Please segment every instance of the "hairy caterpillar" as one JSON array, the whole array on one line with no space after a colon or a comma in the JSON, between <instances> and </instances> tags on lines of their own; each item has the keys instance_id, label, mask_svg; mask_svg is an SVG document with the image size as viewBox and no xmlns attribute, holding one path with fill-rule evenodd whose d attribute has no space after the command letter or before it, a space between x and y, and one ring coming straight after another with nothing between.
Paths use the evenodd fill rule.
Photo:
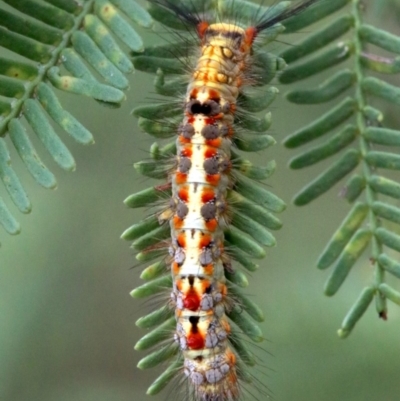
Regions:
<instances>
[{"instance_id":1,"label":"hairy caterpillar","mask_svg":"<svg viewBox=\"0 0 400 401\"><path fill-rule=\"evenodd\" d=\"M272 169L254 166L231 147L244 151L257 151L268 147L275 141L264 133L270 126L270 116L260 119L247 115L246 111L262 111L271 103L277 91L272 87L260 94L249 93L245 88L266 86L284 65L284 61L262 50L257 41L271 42L283 28L279 23L297 15L319 0L307 0L290 7L287 2L268 7L259 6L240 0L171 2L173 1L150 1L153 16L172 28L187 26L195 31L197 46L186 39L177 44L154 47L135 59L135 67L157 73L155 87L159 94L173 96L184 95L183 105L174 103L140 107L135 110L141 129L157 137L177 136L176 141L161 148L156 144L151 149L153 161L138 163L136 168L149 177L167 179L166 183L132 195L126 202L130 207L141 207L169 199L168 206L123 233L124 238L134 240L133 247L140 252L136 257L144 262L163 257L145 269L141 276L149 282L131 292L136 298L154 294L172 286L170 305L159 309L140 319L137 323L142 328L155 328L137 343L136 349L146 349L169 339L164 346L141 360L139 366L146 369L178 354L177 358L147 391L152 394L159 392L177 371L182 371L187 378L191 395L198 401L234 401L241 397L240 379L248 382L252 379L241 366L254 364L254 357L241 339L242 332L255 342L263 339L261 331L252 319L259 321L263 319L261 310L238 290L248 282L241 270L234 269L232 261L239 262L246 270L253 271L258 267L249 259L265 257L261 245L272 246L275 240L267 229L277 229L281 224L272 213L282 211L285 203L255 182L267 178ZM181 77L165 82L164 74L187 74L186 62L193 68L183 86ZM255 136L243 137L245 130L255 132ZM185 60L173 60L187 51Z\"/></svg>"}]
</instances>

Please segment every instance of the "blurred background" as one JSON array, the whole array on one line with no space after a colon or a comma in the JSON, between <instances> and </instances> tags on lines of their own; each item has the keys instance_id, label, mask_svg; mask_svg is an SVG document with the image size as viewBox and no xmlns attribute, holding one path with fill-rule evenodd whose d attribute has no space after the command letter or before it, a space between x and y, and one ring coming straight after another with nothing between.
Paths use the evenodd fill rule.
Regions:
<instances>
[{"instance_id":1,"label":"blurred background","mask_svg":"<svg viewBox=\"0 0 400 401\"><path fill-rule=\"evenodd\" d=\"M12 153L13 164L19 173L33 204L33 213L24 217L8 203L22 225L22 233L14 238L0 232L0 399L10 401L137 401L151 400L144 391L161 370L138 371L136 364L143 355L133 350L133 344L146 333L134 325L136 319L150 311L152 306L129 297L130 290L141 284L133 253L128 244L119 238L124 229L144 217L145 210L128 210L122 202L128 195L153 184L137 174L132 167L133 162L144 159L153 140L138 129L130 112L133 107L151 102L155 95L152 86L153 77L138 72L132 75L128 99L119 110L105 108L91 100L60 94L61 101L69 111L94 133L96 144L88 147L77 145L62 132L62 137L76 158L77 171L73 174L59 170L44 152L39 153L58 178L57 191L47 191L39 187L25 171L16 154ZM278 247L268 250L268 255L250 281L247 292L264 310L266 318L262 325L267 341L262 344L265 352L256 350L265 365L254 371L258 378L266 384L277 401L338 401L398 400L400 392L400 309L390 303L388 322L379 321L372 306L347 340L342 340L335 334L344 316L362 289L373 277L367 256L355 267L336 296L330 299L322 294L323 285L330 272L317 271L314 264L320 252L349 209L348 205L338 197L341 184L305 208L297 208L290 204L291 197L330 162L295 172L286 169L287 160L296 153L285 150L279 143L275 147L250 158L260 164L271 159L277 160L278 170L268 182L270 189L288 203L288 208L281 216L285 226L276 233ZM273 134L279 142L288 134L312 119L316 111L313 107L294 107L281 99L273 104ZM379 18L386 28L400 34L400 29L392 8L376 11L373 0L367 14L370 21ZM387 112L389 124L394 124L399 112L381 104ZM154 33L141 31L147 44L160 41ZM163 391L154 401L165 400L168 393ZM272 44L271 50L278 50L282 45ZM321 79L330 76L329 72L321 75ZM42 145L34 141L39 152ZM287 89L279 86L282 95ZM315 84L307 81L302 86Z\"/></svg>"}]
</instances>

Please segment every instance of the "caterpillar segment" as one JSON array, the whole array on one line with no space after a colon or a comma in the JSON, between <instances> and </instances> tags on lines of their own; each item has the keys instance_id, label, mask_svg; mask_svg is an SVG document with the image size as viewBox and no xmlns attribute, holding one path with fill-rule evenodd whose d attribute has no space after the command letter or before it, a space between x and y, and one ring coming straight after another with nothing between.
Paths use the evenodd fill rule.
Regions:
<instances>
[{"instance_id":1,"label":"caterpillar segment","mask_svg":"<svg viewBox=\"0 0 400 401\"><path fill-rule=\"evenodd\" d=\"M239 290L248 284L246 276L236 263L252 272L258 267L250 258L264 258L265 252L261 245L275 245L275 240L269 230L280 228L280 223L273 213L282 211L285 207L283 201L251 179L266 179L270 174L272 169L255 166L240 155L240 149L253 151L270 146L275 141L263 132L270 126L253 116L245 117L246 105L258 103L257 99L243 89L247 86L266 85L284 63L276 57L255 46L254 42L260 32L301 11L299 5L282 11L280 15L268 14L268 8L259 6L258 11L263 17L256 25L243 26L226 16L227 23L221 14L214 23L203 20L198 12L171 3L154 1L152 5L155 18L159 9L173 11L179 22L185 21L193 25L199 38L196 49L197 59L189 76L183 104L183 119L175 131L171 124L169 134L177 136L175 142L160 147L157 143L150 148L153 161L136 163L137 170L150 177L164 176L166 183L132 195L125 202L130 207L144 207L169 198L168 206L164 210L127 229L122 237L133 241L133 247L141 252L136 256L140 260L151 260L159 255L158 249L162 248L169 234L169 255L147 267L141 275L148 282L132 291L132 295L139 298L153 295L171 286L170 304L138 320L138 326L152 330L136 344L136 349L148 349L170 338L174 343L151 353L139 362L139 367L146 368L180 354L149 389L148 394L158 393L179 370L187 377L194 399L198 401L237 401L241 395L240 379L250 380L240 367L254 365L255 357L240 338L244 334L254 341L262 341L263 335L254 321L263 321L262 311ZM139 118L139 125L149 133L158 136L159 116L165 111L168 120L174 113L170 104L138 107L133 113ZM163 66L161 61L169 49L166 45L151 48L134 58L135 66L151 72ZM176 78L166 81L163 70L158 70L155 84L159 94L179 96ZM233 148L243 136L246 127L257 132L258 137L244 146ZM266 60L271 68L266 79L254 60ZM161 161L174 157L174 170L160 169ZM180 67L172 68L169 62L169 72L175 75L182 72ZM249 3L237 0L238 5L245 8ZM171 45L169 52L176 55L176 49ZM270 104L264 101L264 109ZM313 2L304 2L308 6Z\"/></svg>"}]
</instances>

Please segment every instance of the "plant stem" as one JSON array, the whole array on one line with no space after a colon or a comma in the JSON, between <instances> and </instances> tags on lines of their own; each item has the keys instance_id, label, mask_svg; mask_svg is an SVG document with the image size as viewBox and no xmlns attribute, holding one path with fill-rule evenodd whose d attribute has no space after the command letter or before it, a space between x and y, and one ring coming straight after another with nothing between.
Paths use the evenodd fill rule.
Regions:
<instances>
[{"instance_id":1,"label":"plant stem","mask_svg":"<svg viewBox=\"0 0 400 401\"><path fill-rule=\"evenodd\" d=\"M362 23L362 0L353 0L352 5L352 11L354 16L355 26L355 38L354 42L355 60L355 70L357 79L356 92L355 96L357 101L358 106L356 123L360 134L360 148L363 159L362 164L362 170L366 185L366 197L367 203L370 207L368 218L368 224L373 234L380 224L378 219L373 211L372 207L373 203L377 200L377 196L375 192L371 187L369 183L369 179L373 173L371 168L366 161L365 157L372 147L363 135L367 127L367 123L365 119L363 111L367 103L362 88L362 82L364 78L364 72L361 63L362 51L363 53L362 43L359 37L359 33ZM372 238L371 263L375 266L374 279L374 285L376 289L376 306L379 316L386 320L386 301L382 296L378 290L380 284L384 282L385 273L382 267L377 263L378 256L383 252L382 245L378 240L374 234Z\"/></svg>"}]
</instances>

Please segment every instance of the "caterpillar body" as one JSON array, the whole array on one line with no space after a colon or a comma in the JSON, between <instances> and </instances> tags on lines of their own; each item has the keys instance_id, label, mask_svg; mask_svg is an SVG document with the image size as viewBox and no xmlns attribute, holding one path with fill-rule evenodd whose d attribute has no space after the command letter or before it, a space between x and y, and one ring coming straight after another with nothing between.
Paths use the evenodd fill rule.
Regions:
<instances>
[{"instance_id":1,"label":"caterpillar body","mask_svg":"<svg viewBox=\"0 0 400 401\"><path fill-rule=\"evenodd\" d=\"M254 357L240 337L244 334L254 341L262 341L262 333L253 320L262 321L263 317L259 308L238 289L248 283L242 270L233 267L233 261L239 262L245 269L253 271L258 267L250 259L265 256L263 245L272 246L275 240L268 230L280 228L280 222L272 213L284 210L284 202L252 180L260 180L269 176L271 168L255 167L236 150L257 151L269 146L275 141L264 133L270 126L269 115L261 120L247 116L244 111L263 111L275 97L276 90L271 87L260 96L253 97L243 88L267 85L284 64L281 59L261 50L255 40L263 36L271 41L282 28L279 23L297 15L318 0L308 0L288 8L287 2L270 7L256 6L242 0L174 3L166 1L150 1L153 16L172 26L189 25L196 31L199 50L187 83L182 112L176 105L164 104L140 107L134 111L143 130L159 137L177 135L176 141L161 148L153 144L151 151L154 161L135 164L137 169L148 176L167 179L166 184L142 191L129 197L125 202L132 207L138 207L169 198L168 207L124 231L123 238L134 240L133 247L140 252L136 257L140 260L151 260L164 254L164 258L145 269L141 276L149 282L131 292L134 297L144 297L172 287L170 306L161 308L140 319L137 323L140 327L155 328L137 343L136 349L146 349L172 338L174 342L166 345L141 360L138 367L151 367L178 354L177 358L147 391L153 395L164 387L177 371L182 371L187 378L193 399L200 401L235 401L241 397L240 380L247 381L252 379L241 366L254 364ZM154 47L134 58L136 68L157 72L156 90L163 95L177 95L182 87L180 80L164 81L164 71L176 74L182 70L182 64L171 62L172 55L178 52L177 45ZM247 139L241 135L246 129L258 133ZM173 159L172 168L162 167L167 157ZM240 23L239 15L247 16L250 22ZM177 125L172 122L177 114L181 122ZM190 49L193 45L183 42L182 47ZM160 113L168 116L160 123ZM166 18L166 11L173 12ZM165 248L170 251L165 257Z\"/></svg>"}]
</instances>

